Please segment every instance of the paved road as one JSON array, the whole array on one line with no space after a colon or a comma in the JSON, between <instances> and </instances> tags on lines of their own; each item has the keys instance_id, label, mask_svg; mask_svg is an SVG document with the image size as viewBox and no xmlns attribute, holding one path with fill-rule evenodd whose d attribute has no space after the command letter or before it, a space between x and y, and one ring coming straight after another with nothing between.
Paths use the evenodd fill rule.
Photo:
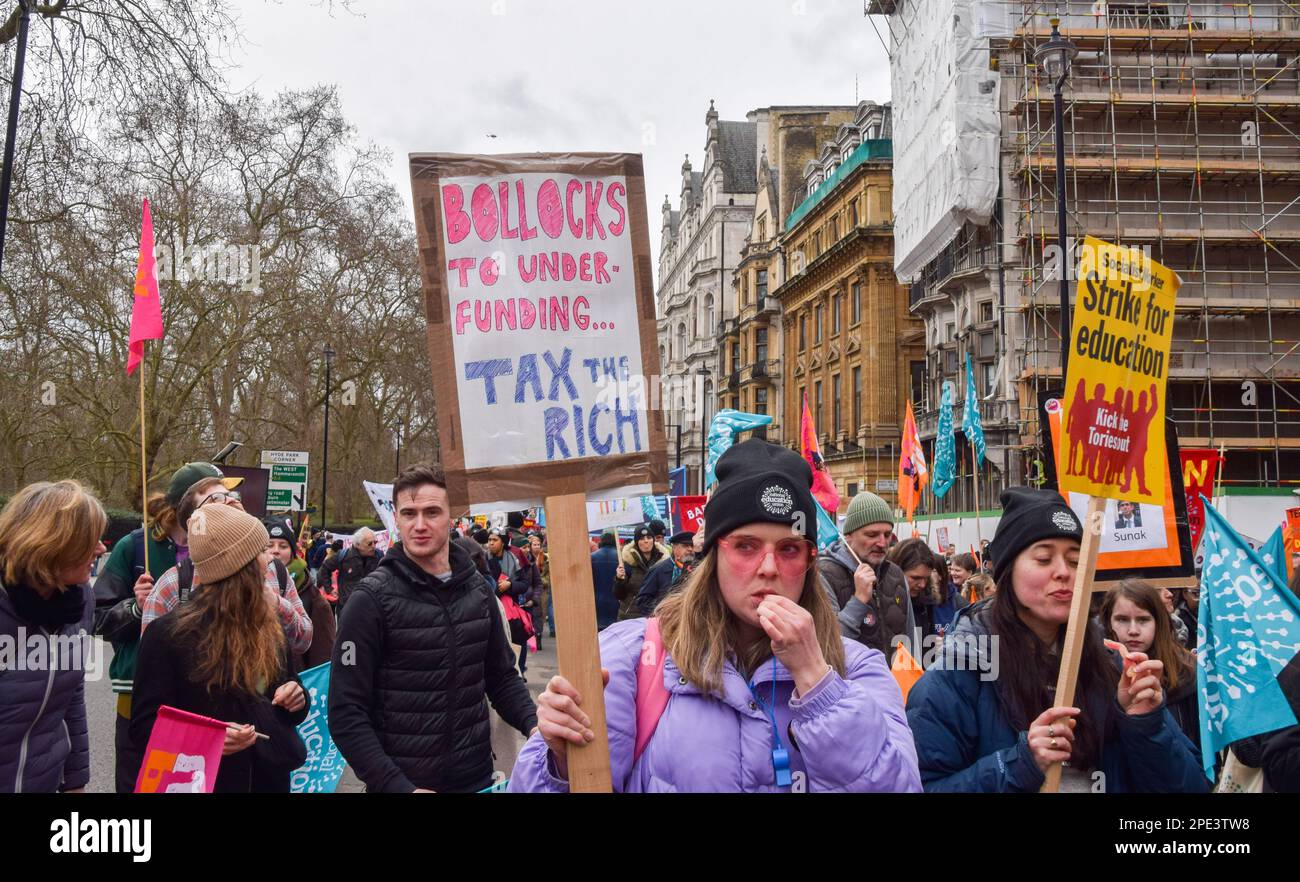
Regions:
<instances>
[{"instance_id":1,"label":"paved road","mask_svg":"<svg viewBox=\"0 0 1300 882\"><path fill-rule=\"evenodd\" d=\"M87 792L113 792L114 734L116 700L110 689L107 670L112 657L112 647L96 637L96 648L102 652L97 666L87 673L86 695L91 757L91 778ZM509 775L516 756L525 741L522 736L492 713L492 746L495 757L495 768ZM530 693L536 698L547 682L557 671L554 639L546 639L541 652L529 654L527 677ZM355 792L364 789L349 768L340 780L338 792Z\"/></svg>"}]
</instances>

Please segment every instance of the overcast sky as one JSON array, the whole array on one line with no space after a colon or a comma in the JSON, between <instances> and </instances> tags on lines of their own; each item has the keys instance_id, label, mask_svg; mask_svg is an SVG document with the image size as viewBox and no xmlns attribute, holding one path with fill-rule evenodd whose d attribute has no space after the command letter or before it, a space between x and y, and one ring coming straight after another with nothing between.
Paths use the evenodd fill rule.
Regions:
<instances>
[{"instance_id":1,"label":"overcast sky","mask_svg":"<svg viewBox=\"0 0 1300 882\"><path fill-rule=\"evenodd\" d=\"M887 54L857 0L400 0L353 0L354 13L310 5L304 0L237 0L247 43L237 54L232 86L252 86L264 93L325 83L338 84L345 114L362 138L392 151L391 177L410 206L408 153L420 152L632 151L645 155L652 247L658 255L660 207L665 192L677 206L682 158L688 152L697 171L702 167L705 113L712 98L723 119L741 120L749 109L777 104L850 104L859 100L889 100Z\"/></svg>"}]
</instances>

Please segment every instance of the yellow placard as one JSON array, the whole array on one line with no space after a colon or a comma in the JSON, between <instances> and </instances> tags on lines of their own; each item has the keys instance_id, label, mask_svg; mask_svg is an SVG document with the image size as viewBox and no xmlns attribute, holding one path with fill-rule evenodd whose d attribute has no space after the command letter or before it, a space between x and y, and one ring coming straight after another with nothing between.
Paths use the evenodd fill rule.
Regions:
<instances>
[{"instance_id":1,"label":"yellow placard","mask_svg":"<svg viewBox=\"0 0 1300 882\"><path fill-rule=\"evenodd\" d=\"M1076 299L1070 333L1062 447L1058 456L1061 492L1073 491L1101 497L1163 505L1166 497L1167 470L1164 420L1172 331L1179 277L1140 249L1124 248L1087 236L1081 250Z\"/></svg>"}]
</instances>

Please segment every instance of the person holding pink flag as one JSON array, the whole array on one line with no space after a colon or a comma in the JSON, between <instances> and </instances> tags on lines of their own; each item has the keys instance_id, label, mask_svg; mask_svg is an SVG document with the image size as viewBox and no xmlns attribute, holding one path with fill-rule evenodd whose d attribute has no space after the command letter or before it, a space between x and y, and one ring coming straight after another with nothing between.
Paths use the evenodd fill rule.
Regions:
<instances>
[{"instance_id":1,"label":"person holding pink flag","mask_svg":"<svg viewBox=\"0 0 1300 882\"><path fill-rule=\"evenodd\" d=\"M199 507L188 521L190 557L194 564L196 587L189 602L156 620L141 638L130 735L137 744L147 744L163 705L229 723L213 792L289 792L289 775L306 761L306 748L295 727L307 717L308 699L290 664L285 634L265 595L264 576L269 562L268 533L259 520L228 505Z\"/></svg>"}]
</instances>

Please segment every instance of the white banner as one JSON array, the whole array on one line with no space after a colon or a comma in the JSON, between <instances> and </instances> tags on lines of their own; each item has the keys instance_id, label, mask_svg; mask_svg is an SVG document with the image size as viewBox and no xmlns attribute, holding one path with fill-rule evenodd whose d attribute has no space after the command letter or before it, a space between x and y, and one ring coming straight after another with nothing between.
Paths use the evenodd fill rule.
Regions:
<instances>
[{"instance_id":1,"label":"white banner","mask_svg":"<svg viewBox=\"0 0 1300 882\"><path fill-rule=\"evenodd\" d=\"M395 512L392 500L393 485L363 481L363 486L380 519L388 531L395 537L399 534L395 520Z\"/></svg>"},{"instance_id":2,"label":"white banner","mask_svg":"<svg viewBox=\"0 0 1300 882\"><path fill-rule=\"evenodd\" d=\"M643 523L646 519L639 497L591 502L587 502L588 531L598 531L616 527Z\"/></svg>"}]
</instances>

